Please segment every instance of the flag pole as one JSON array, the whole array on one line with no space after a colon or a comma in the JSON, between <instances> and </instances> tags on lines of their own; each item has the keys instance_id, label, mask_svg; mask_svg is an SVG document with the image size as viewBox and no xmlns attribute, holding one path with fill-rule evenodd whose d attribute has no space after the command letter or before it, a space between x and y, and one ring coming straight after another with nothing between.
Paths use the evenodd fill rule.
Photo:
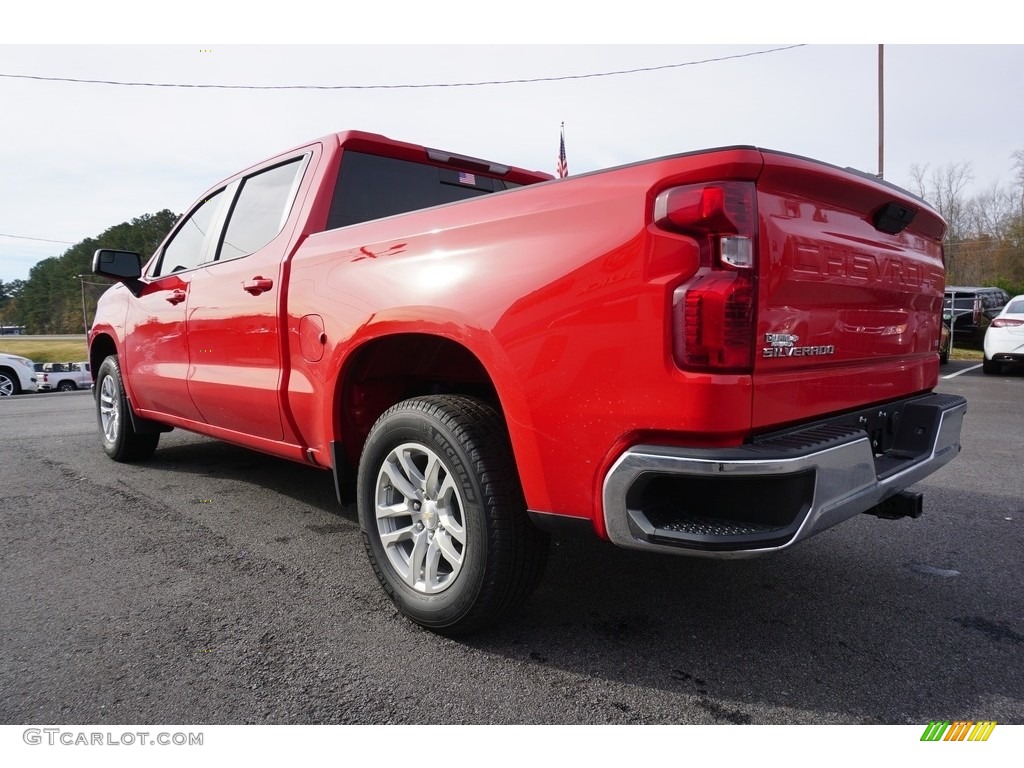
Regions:
<instances>
[{"instance_id":1,"label":"flag pole","mask_svg":"<svg viewBox=\"0 0 1024 768\"><path fill-rule=\"evenodd\" d=\"M558 160L556 169L558 178L564 178L568 176L568 169L565 149L564 132L564 122L562 120L560 130L560 146Z\"/></svg>"}]
</instances>

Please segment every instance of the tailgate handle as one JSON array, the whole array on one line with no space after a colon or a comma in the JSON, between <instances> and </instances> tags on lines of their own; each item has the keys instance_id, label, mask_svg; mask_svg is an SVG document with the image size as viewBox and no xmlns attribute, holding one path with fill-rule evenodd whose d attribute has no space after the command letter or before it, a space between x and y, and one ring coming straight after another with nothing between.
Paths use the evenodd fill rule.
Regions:
<instances>
[{"instance_id":1,"label":"tailgate handle","mask_svg":"<svg viewBox=\"0 0 1024 768\"><path fill-rule=\"evenodd\" d=\"M915 210L891 201L874 212L873 225L879 231L889 234L899 234L911 224L916 214Z\"/></svg>"},{"instance_id":2,"label":"tailgate handle","mask_svg":"<svg viewBox=\"0 0 1024 768\"><path fill-rule=\"evenodd\" d=\"M186 299L186 294L184 290L180 289L175 289L165 300L174 305L180 303Z\"/></svg>"},{"instance_id":3,"label":"tailgate handle","mask_svg":"<svg viewBox=\"0 0 1024 768\"><path fill-rule=\"evenodd\" d=\"M273 286L273 280L259 276L255 276L252 280L243 283L243 289L254 296L258 296L265 291L269 291Z\"/></svg>"}]
</instances>

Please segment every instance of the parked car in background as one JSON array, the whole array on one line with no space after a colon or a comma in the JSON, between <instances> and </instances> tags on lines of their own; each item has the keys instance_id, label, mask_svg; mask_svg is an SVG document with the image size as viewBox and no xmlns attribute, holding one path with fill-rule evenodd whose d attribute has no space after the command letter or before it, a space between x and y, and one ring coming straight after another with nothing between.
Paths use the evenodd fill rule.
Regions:
<instances>
[{"instance_id":1,"label":"parked car in background","mask_svg":"<svg viewBox=\"0 0 1024 768\"><path fill-rule=\"evenodd\" d=\"M89 361L48 363L35 363L39 387L39 391L71 391L79 389L89 389L92 385L91 369Z\"/></svg>"},{"instance_id":2,"label":"parked car in background","mask_svg":"<svg viewBox=\"0 0 1024 768\"><path fill-rule=\"evenodd\" d=\"M990 323L1000 312L1010 299L1009 294L999 287L947 286L945 290L944 305L944 317L949 315L954 345L957 340L981 342Z\"/></svg>"},{"instance_id":3,"label":"parked car in background","mask_svg":"<svg viewBox=\"0 0 1024 768\"><path fill-rule=\"evenodd\" d=\"M25 392L33 392L37 390L37 378L33 361L27 358L15 355L0 353L0 397L12 396Z\"/></svg>"},{"instance_id":4,"label":"parked car in background","mask_svg":"<svg viewBox=\"0 0 1024 768\"><path fill-rule=\"evenodd\" d=\"M983 372L987 374L1001 374L1004 363L1024 363L1024 294L1013 298L993 320L985 334L984 343Z\"/></svg>"}]
</instances>

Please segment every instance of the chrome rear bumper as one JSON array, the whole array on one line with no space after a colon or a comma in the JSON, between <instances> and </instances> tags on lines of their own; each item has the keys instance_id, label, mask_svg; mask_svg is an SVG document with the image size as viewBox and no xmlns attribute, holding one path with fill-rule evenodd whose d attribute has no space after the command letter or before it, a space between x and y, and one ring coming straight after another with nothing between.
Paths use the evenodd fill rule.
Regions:
<instances>
[{"instance_id":1,"label":"chrome rear bumper","mask_svg":"<svg viewBox=\"0 0 1024 768\"><path fill-rule=\"evenodd\" d=\"M856 426L857 414L847 420L833 419L742 446L724 449L693 449L638 444L624 452L607 473L603 488L603 514L609 540L622 547L718 558L750 557L777 551L879 505L952 460L957 455L966 400L959 396L932 394L885 405L893 434L889 449L877 454L867 431Z\"/></svg>"}]
</instances>

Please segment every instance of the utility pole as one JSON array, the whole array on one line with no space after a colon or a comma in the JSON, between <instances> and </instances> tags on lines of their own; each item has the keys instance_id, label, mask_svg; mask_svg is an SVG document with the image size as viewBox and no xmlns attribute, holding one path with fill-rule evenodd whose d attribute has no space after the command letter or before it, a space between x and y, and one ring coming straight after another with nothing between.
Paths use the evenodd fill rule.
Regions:
<instances>
[{"instance_id":1,"label":"utility pole","mask_svg":"<svg viewBox=\"0 0 1024 768\"><path fill-rule=\"evenodd\" d=\"M878 44L878 62L877 66L878 82L878 171L877 175L880 179L884 178L884 61L883 44Z\"/></svg>"},{"instance_id":2,"label":"utility pole","mask_svg":"<svg viewBox=\"0 0 1024 768\"><path fill-rule=\"evenodd\" d=\"M84 331L87 338L88 336L89 328L88 323L86 306L85 287L84 289L85 283L84 278L89 275L80 274L76 277L80 280L82 303L83 323Z\"/></svg>"}]
</instances>

